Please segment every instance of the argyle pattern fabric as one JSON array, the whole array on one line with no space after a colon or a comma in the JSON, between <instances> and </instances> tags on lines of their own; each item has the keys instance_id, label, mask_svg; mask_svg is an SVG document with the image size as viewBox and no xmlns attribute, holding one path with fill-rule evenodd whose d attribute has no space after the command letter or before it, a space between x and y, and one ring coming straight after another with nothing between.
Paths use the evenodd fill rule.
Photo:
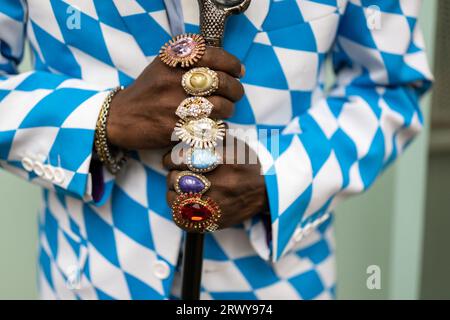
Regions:
<instances>
[{"instance_id":1,"label":"argyle pattern fabric","mask_svg":"<svg viewBox=\"0 0 450 320\"><path fill-rule=\"evenodd\" d=\"M418 99L430 86L432 79L417 18L420 8L420 0L254 0L246 14L230 18L224 47L244 62L247 72L242 80L246 93L229 122L230 128L251 131L248 143L257 151L264 170L270 205L271 225L265 226L261 215L232 228L206 235L202 297L208 299L329 299L334 297L335 286L333 225L331 212L342 199L367 190L384 169L401 154L423 125ZM46 299L174 299L179 297L183 234L171 221L171 212L165 201L167 172L160 165L165 150L134 152L125 168L115 178L103 170L103 194L101 200L93 201L93 175L91 168L95 124L102 103L110 89L118 85L128 86L157 55L161 45L171 38L164 0L0 0L0 167L43 187L43 207L39 217L40 239L39 259L41 296ZM195 0L182 0L186 32L198 32L198 10ZM17 67L22 59L26 43L30 45L34 63L33 72L18 73ZM331 89L324 85L328 61L337 77Z\"/></svg>"}]
</instances>

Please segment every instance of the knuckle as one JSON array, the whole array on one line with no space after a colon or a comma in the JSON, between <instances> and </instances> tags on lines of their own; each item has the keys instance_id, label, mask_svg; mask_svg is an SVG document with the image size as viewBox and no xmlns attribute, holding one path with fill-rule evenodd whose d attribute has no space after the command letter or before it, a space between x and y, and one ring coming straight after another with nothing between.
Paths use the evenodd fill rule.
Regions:
<instances>
[{"instance_id":1,"label":"knuckle","mask_svg":"<svg viewBox=\"0 0 450 320\"><path fill-rule=\"evenodd\" d=\"M228 100L224 98L218 97L214 97L213 101L212 102L216 110L216 113L222 117L227 118L231 116L233 112L234 107L234 104Z\"/></svg>"},{"instance_id":2,"label":"knuckle","mask_svg":"<svg viewBox=\"0 0 450 320\"><path fill-rule=\"evenodd\" d=\"M171 200L170 192L169 190L166 194L166 200L170 205L171 203L170 199Z\"/></svg>"},{"instance_id":3,"label":"knuckle","mask_svg":"<svg viewBox=\"0 0 450 320\"><path fill-rule=\"evenodd\" d=\"M167 185L169 185L169 186L173 184L174 178L174 176L173 171L170 171L167 176Z\"/></svg>"},{"instance_id":4,"label":"knuckle","mask_svg":"<svg viewBox=\"0 0 450 320\"><path fill-rule=\"evenodd\" d=\"M241 62L237 57L233 55L221 48L208 48L205 53L204 57L202 58L201 63L206 66L210 67L214 69L216 68L221 70L235 77L239 76L241 72Z\"/></svg>"},{"instance_id":5,"label":"knuckle","mask_svg":"<svg viewBox=\"0 0 450 320\"><path fill-rule=\"evenodd\" d=\"M171 205L174 203L175 199L175 197L176 197L174 192L172 191L168 191L166 194L166 198L167 202Z\"/></svg>"},{"instance_id":6,"label":"knuckle","mask_svg":"<svg viewBox=\"0 0 450 320\"><path fill-rule=\"evenodd\" d=\"M228 73L233 77L238 77L240 74L241 65L238 59L236 58L227 58L225 61L226 68L225 68L227 72Z\"/></svg>"},{"instance_id":7,"label":"knuckle","mask_svg":"<svg viewBox=\"0 0 450 320\"><path fill-rule=\"evenodd\" d=\"M233 75L238 78L241 73L241 63L236 57L235 60L233 64Z\"/></svg>"},{"instance_id":8,"label":"knuckle","mask_svg":"<svg viewBox=\"0 0 450 320\"><path fill-rule=\"evenodd\" d=\"M239 59L236 56L229 54L229 56L227 60L231 72L234 77L238 77L240 75L241 71L241 63Z\"/></svg>"},{"instance_id":9,"label":"knuckle","mask_svg":"<svg viewBox=\"0 0 450 320\"><path fill-rule=\"evenodd\" d=\"M233 115L235 108L235 107L234 103L233 103L229 101L227 101L227 107L225 109L227 114L226 115L227 118L231 117Z\"/></svg>"},{"instance_id":10,"label":"knuckle","mask_svg":"<svg viewBox=\"0 0 450 320\"><path fill-rule=\"evenodd\" d=\"M171 157L170 153L168 154L166 154L163 159L163 163L164 167L169 168L171 165Z\"/></svg>"},{"instance_id":11,"label":"knuckle","mask_svg":"<svg viewBox=\"0 0 450 320\"><path fill-rule=\"evenodd\" d=\"M208 60L213 56L215 55L214 50L217 48L207 46L207 47L203 56L202 60L204 61Z\"/></svg>"},{"instance_id":12,"label":"knuckle","mask_svg":"<svg viewBox=\"0 0 450 320\"><path fill-rule=\"evenodd\" d=\"M159 79L158 80L157 82L161 88L171 88L177 85L181 82L181 77L178 73L173 70L168 70L163 72L155 78Z\"/></svg>"},{"instance_id":13,"label":"knuckle","mask_svg":"<svg viewBox=\"0 0 450 320\"><path fill-rule=\"evenodd\" d=\"M240 187L242 183L241 178L235 175L230 175L227 180L228 180L229 185L228 190L230 193L235 194L235 193L239 194L241 191L239 187Z\"/></svg>"},{"instance_id":14,"label":"knuckle","mask_svg":"<svg viewBox=\"0 0 450 320\"><path fill-rule=\"evenodd\" d=\"M161 80L159 82L158 80L155 84L159 91L165 91L169 89L172 85L172 83L170 77L166 72L159 74L157 78Z\"/></svg>"},{"instance_id":15,"label":"knuckle","mask_svg":"<svg viewBox=\"0 0 450 320\"><path fill-rule=\"evenodd\" d=\"M228 78L225 76L224 75L222 79L221 77L219 84L219 88L218 93L224 97L229 97L231 96L233 92L232 88L233 88L232 84L230 82L229 78Z\"/></svg>"},{"instance_id":16,"label":"knuckle","mask_svg":"<svg viewBox=\"0 0 450 320\"><path fill-rule=\"evenodd\" d=\"M236 80L238 84L238 86L237 87L239 100L243 98L245 94L245 90L243 85L240 81Z\"/></svg>"},{"instance_id":17,"label":"knuckle","mask_svg":"<svg viewBox=\"0 0 450 320\"><path fill-rule=\"evenodd\" d=\"M212 103L214 107L213 110L217 112L220 107L220 97L216 96L210 96L212 97L208 97L208 100Z\"/></svg>"},{"instance_id":18,"label":"knuckle","mask_svg":"<svg viewBox=\"0 0 450 320\"><path fill-rule=\"evenodd\" d=\"M164 165L168 164L169 157L169 153L166 153L163 157L163 163Z\"/></svg>"},{"instance_id":19,"label":"knuckle","mask_svg":"<svg viewBox=\"0 0 450 320\"><path fill-rule=\"evenodd\" d=\"M241 82L238 80L234 78L233 77L230 81L230 83L227 87L231 89L227 89L231 91L232 91L233 101L239 101L244 95L244 88Z\"/></svg>"},{"instance_id":20,"label":"knuckle","mask_svg":"<svg viewBox=\"0 0 450 320\"><path fill-rule=\"evenodd\" d=\"M219 80L219 90L225 92L227 92L228 84L228 79L225 73L221 72L217 72L217 73Z\"/></svg>"}]
</instances>

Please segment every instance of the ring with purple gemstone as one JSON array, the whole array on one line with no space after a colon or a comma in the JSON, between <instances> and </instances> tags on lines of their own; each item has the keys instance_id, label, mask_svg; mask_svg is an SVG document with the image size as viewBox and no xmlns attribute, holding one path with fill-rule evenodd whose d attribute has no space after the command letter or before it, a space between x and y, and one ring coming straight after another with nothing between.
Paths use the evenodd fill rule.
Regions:
<instances>
[{"instance_id":1,"label":"ring with purple gemstone","mask_svg":"<svg viewBox=\"0 0 450 320\"><path fill-rule=\"evenodd\" d=\"M203 175L194 173L189 171L184 171L179 173L174 184L175 191L179 194L203 194L209 189L211 185L210 181L206 179Z\"/></svg>"},{"instance_id":2,"label":"ring with purple gemstone","mask_svg":"<svg viewBox=\"0 0 450 320\"><path fill-rule=\"evenodd\" d=\"M166 64L172 67L177 67L179 64L182 67L190 67L200 60L203 56L206 50L206 46L204 38L200 35L196 34L185 34L181 35L178 35L168 42L161 48L159 58Z\"/></svg>"}]
</instances>

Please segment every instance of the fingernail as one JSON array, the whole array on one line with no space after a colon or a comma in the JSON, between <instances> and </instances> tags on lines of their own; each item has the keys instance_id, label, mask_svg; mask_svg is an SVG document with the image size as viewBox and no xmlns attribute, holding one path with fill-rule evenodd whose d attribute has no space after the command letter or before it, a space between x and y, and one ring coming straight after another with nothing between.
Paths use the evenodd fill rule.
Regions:
<instances>
[{"instance_id":1,"label":"fingernail","mask_svg":"<svg viewBox=\"0 0 450 320\"><path fill-rule=\"evenodd\" d=\"M245 76L246 72L246 70L245 65L241 64L241 67L240 78L243 78Z\"/></svg>"}]
</instances>

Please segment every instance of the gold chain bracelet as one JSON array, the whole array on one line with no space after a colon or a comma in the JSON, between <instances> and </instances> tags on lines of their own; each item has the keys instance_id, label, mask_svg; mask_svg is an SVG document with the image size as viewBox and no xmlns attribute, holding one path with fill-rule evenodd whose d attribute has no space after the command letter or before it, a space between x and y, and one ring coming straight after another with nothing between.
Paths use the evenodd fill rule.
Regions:
<instances>
[{"instance_id":1,"label":"gold chain bracelet","mask_svg":"<svg viewBox=\"0 0 450 320\"><path fill-rule=\"evenodd\" d=\"M126 161L125 153L119 150L113 152L111 146L108 142L107 137L107 132L106 127L112 99L120 90L123 90L123 87L117 87L111 91L106 98L101 108L100 114L97 121L95 133L95 150L100 160L112 174L118 173Z\"/></svg>"}]
</instances>

